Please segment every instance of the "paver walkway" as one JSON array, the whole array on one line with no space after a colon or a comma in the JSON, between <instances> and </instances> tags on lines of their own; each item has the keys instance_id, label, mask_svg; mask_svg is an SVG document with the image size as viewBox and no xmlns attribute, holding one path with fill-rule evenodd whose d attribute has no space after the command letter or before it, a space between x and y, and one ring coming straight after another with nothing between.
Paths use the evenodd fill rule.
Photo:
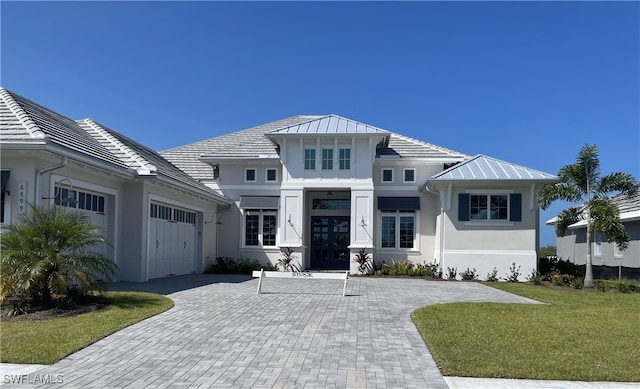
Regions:
<instances>
[{"instance_id":1,"label":"paver walkway","mask_svg":"<svg viewBox=\"0 0 640 389\"><path fill-rule=\"evenodd\" d=\"M36 371L36 376L61 375L65 388L146 388L150 387L293 388L449 388L409 317L415 308L431 304L459 301L482 301L530 303L534 301L475 283L376 278L349 278L346 297L341 297L343 281L336 280L266 279L263 284L263 294L256 295L257 280L239 276L193 275L141 283L115 283L111 289L151 291L168 295L176 303L173 309L122 330L52 365Z\"/></svg>"}]
</instances>

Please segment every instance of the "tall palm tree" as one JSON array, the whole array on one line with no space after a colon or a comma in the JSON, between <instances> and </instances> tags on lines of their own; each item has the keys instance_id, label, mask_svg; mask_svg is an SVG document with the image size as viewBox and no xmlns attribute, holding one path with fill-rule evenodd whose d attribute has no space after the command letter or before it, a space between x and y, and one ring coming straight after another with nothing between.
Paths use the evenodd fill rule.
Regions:
<instances>
[{"instance_id":1,"label":"tall palm tree","mask_svg":"<svg viewBox=\"0 0 640 389\"><path fill-rule=\"evenodd\" d=\"M590 145L586 144L580 151L574 164L567 165L561 168L558 174L560 182L545 186L540 192L538 201L542 209L547 209L554 200L562 200L582 205L563 210L558 216L555 224L556 234L561 237L569 226L582 220L586 221L587 256L584 287L593 287L592 257L591 236L593 230L602 232L622 250L627 249L630 238L619 218L619 211L616 205L611 202L609 196L614 192L632 196L638 191L638 183L632 175L621 172L616 172L605 176L601 175L597 145Z\"/></svg>"},{"instance_id":2,"label":"tall palm tree","mask_svg":"<svg viewBox=\"0 0 640 389\"><path fill-rule=\"evenodd\" d=\"M27 297L46 303L51 302L54 296L68 296L73 292L85 293L93 289L101 290L100 280L110 281L117 268L111 260L93 250L105 242L100 226L90 223L87 216L77 211L64 207L39 208L31 205L30 212L21 217L19 223L6 226L0 238L0 270L2 274L0 281L0 301L8 295Z\"/></svg>"}]
</instances>

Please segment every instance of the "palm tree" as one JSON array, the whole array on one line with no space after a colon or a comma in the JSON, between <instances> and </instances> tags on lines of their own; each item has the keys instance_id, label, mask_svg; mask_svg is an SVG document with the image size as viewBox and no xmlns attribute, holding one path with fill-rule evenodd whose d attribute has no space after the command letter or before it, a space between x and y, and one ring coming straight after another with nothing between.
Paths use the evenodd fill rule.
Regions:
<instances>
[{"instance_id":1,"label":"palm tree","mask_svg":"<svg viewBox=\"0 0 640 389\"><path fill-rule=\"evenodd\" d=\"M584 287L593 287L591 234L593 230L602 232L622 250L627 249L630 238L619 218L619 211L616 205L611 202L609 196L613 191L630 196L634 196L638 189L638 183L631 174L616 172L605 176L601 176L597 145L590 145L586 144L580 151L574 164L567 165L561 168L558 174L560 182L543 187L539 195L539 203L542 209L547 209L554 200L562 200L583 205L563 210L558 216L555 224L556 234L561 237L569 226L582 220L586 221L587 256Z\"/></svg>"},{"instance_id":2,"label":"palm tree","mask_svg":"<svg viewBox=\"0 0 640 389\"><path fill-rule=\"evenodd\" d=\"M70 293L78 292L84 294L91 290L102 290L100 280L110 281L118 268L112 261L101 254L94 252L97 246L106 243L99 225L91 224L86 215L64 207L56 207L40 208L30 205L30 212L23 216L19 223L6 226L0 238L0 270L3 276L0 280L0 301L9 295L25 298L30 297L35 301L50 303L55 295L70 297Z\"/></svg>"}]
</instances>

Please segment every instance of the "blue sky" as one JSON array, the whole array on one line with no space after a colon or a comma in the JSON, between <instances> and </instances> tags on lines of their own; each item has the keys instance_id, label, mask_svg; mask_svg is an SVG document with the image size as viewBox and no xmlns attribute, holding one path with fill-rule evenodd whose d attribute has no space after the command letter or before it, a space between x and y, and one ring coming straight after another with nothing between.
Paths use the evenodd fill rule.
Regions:
<instances>
[{"instance_id":1,"label":"blue sky","mask_svg":"<svg viewBox=\"0 0 640 389\"><path fill-rule=\"evenodd\" d=\"M580 148L587 143L599 146L603 174L621 170L640 177L640 3L636 2L276 2L159 2L1 2L1 85L74 119L92 118L158 151L299 114L324 114L333 113L472 155L480 153L554 174L565 164L573 163ZM552 227L542 227L541 244L556 244ZM566 205L558 203L540 214L542 221L551 218Z\"/></svg>"}]
</instances>

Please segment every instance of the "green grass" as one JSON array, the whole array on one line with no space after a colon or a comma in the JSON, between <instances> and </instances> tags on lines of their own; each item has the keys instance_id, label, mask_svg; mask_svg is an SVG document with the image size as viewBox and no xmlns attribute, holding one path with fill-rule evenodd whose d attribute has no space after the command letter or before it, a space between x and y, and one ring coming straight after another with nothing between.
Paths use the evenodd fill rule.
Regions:
<instances>
[{"instance_id":1,"label":"green grass","mask_svg":"<svg viewBox=\"0 0 640 389\"><path fill-rule=\"evenodd\" d=\"M640 294L599 293L570 290L554 290L541 286L512 283L488 283L489 286L548 303L543 305L484 303L461 303L443 304L420 308L412 313L412 318L443 374L449 376L594 381L640 382Z\"/></svg>"},{"instance_id":2,"label":"green grass","mask_svg":"<svg viewBox=\"0 0 640 389\"><path fill-rule=\"evenodd\" d=\"M12 321L0 323L0 353L2 362L16 363L52 364L68 355L85 347L123 328L169 309L173 306L173 302L168 298L157 294L134 292L108 292L107 296L114 302L104 309L72 317L33 321Z\"/></svg>"}]
</instances>

